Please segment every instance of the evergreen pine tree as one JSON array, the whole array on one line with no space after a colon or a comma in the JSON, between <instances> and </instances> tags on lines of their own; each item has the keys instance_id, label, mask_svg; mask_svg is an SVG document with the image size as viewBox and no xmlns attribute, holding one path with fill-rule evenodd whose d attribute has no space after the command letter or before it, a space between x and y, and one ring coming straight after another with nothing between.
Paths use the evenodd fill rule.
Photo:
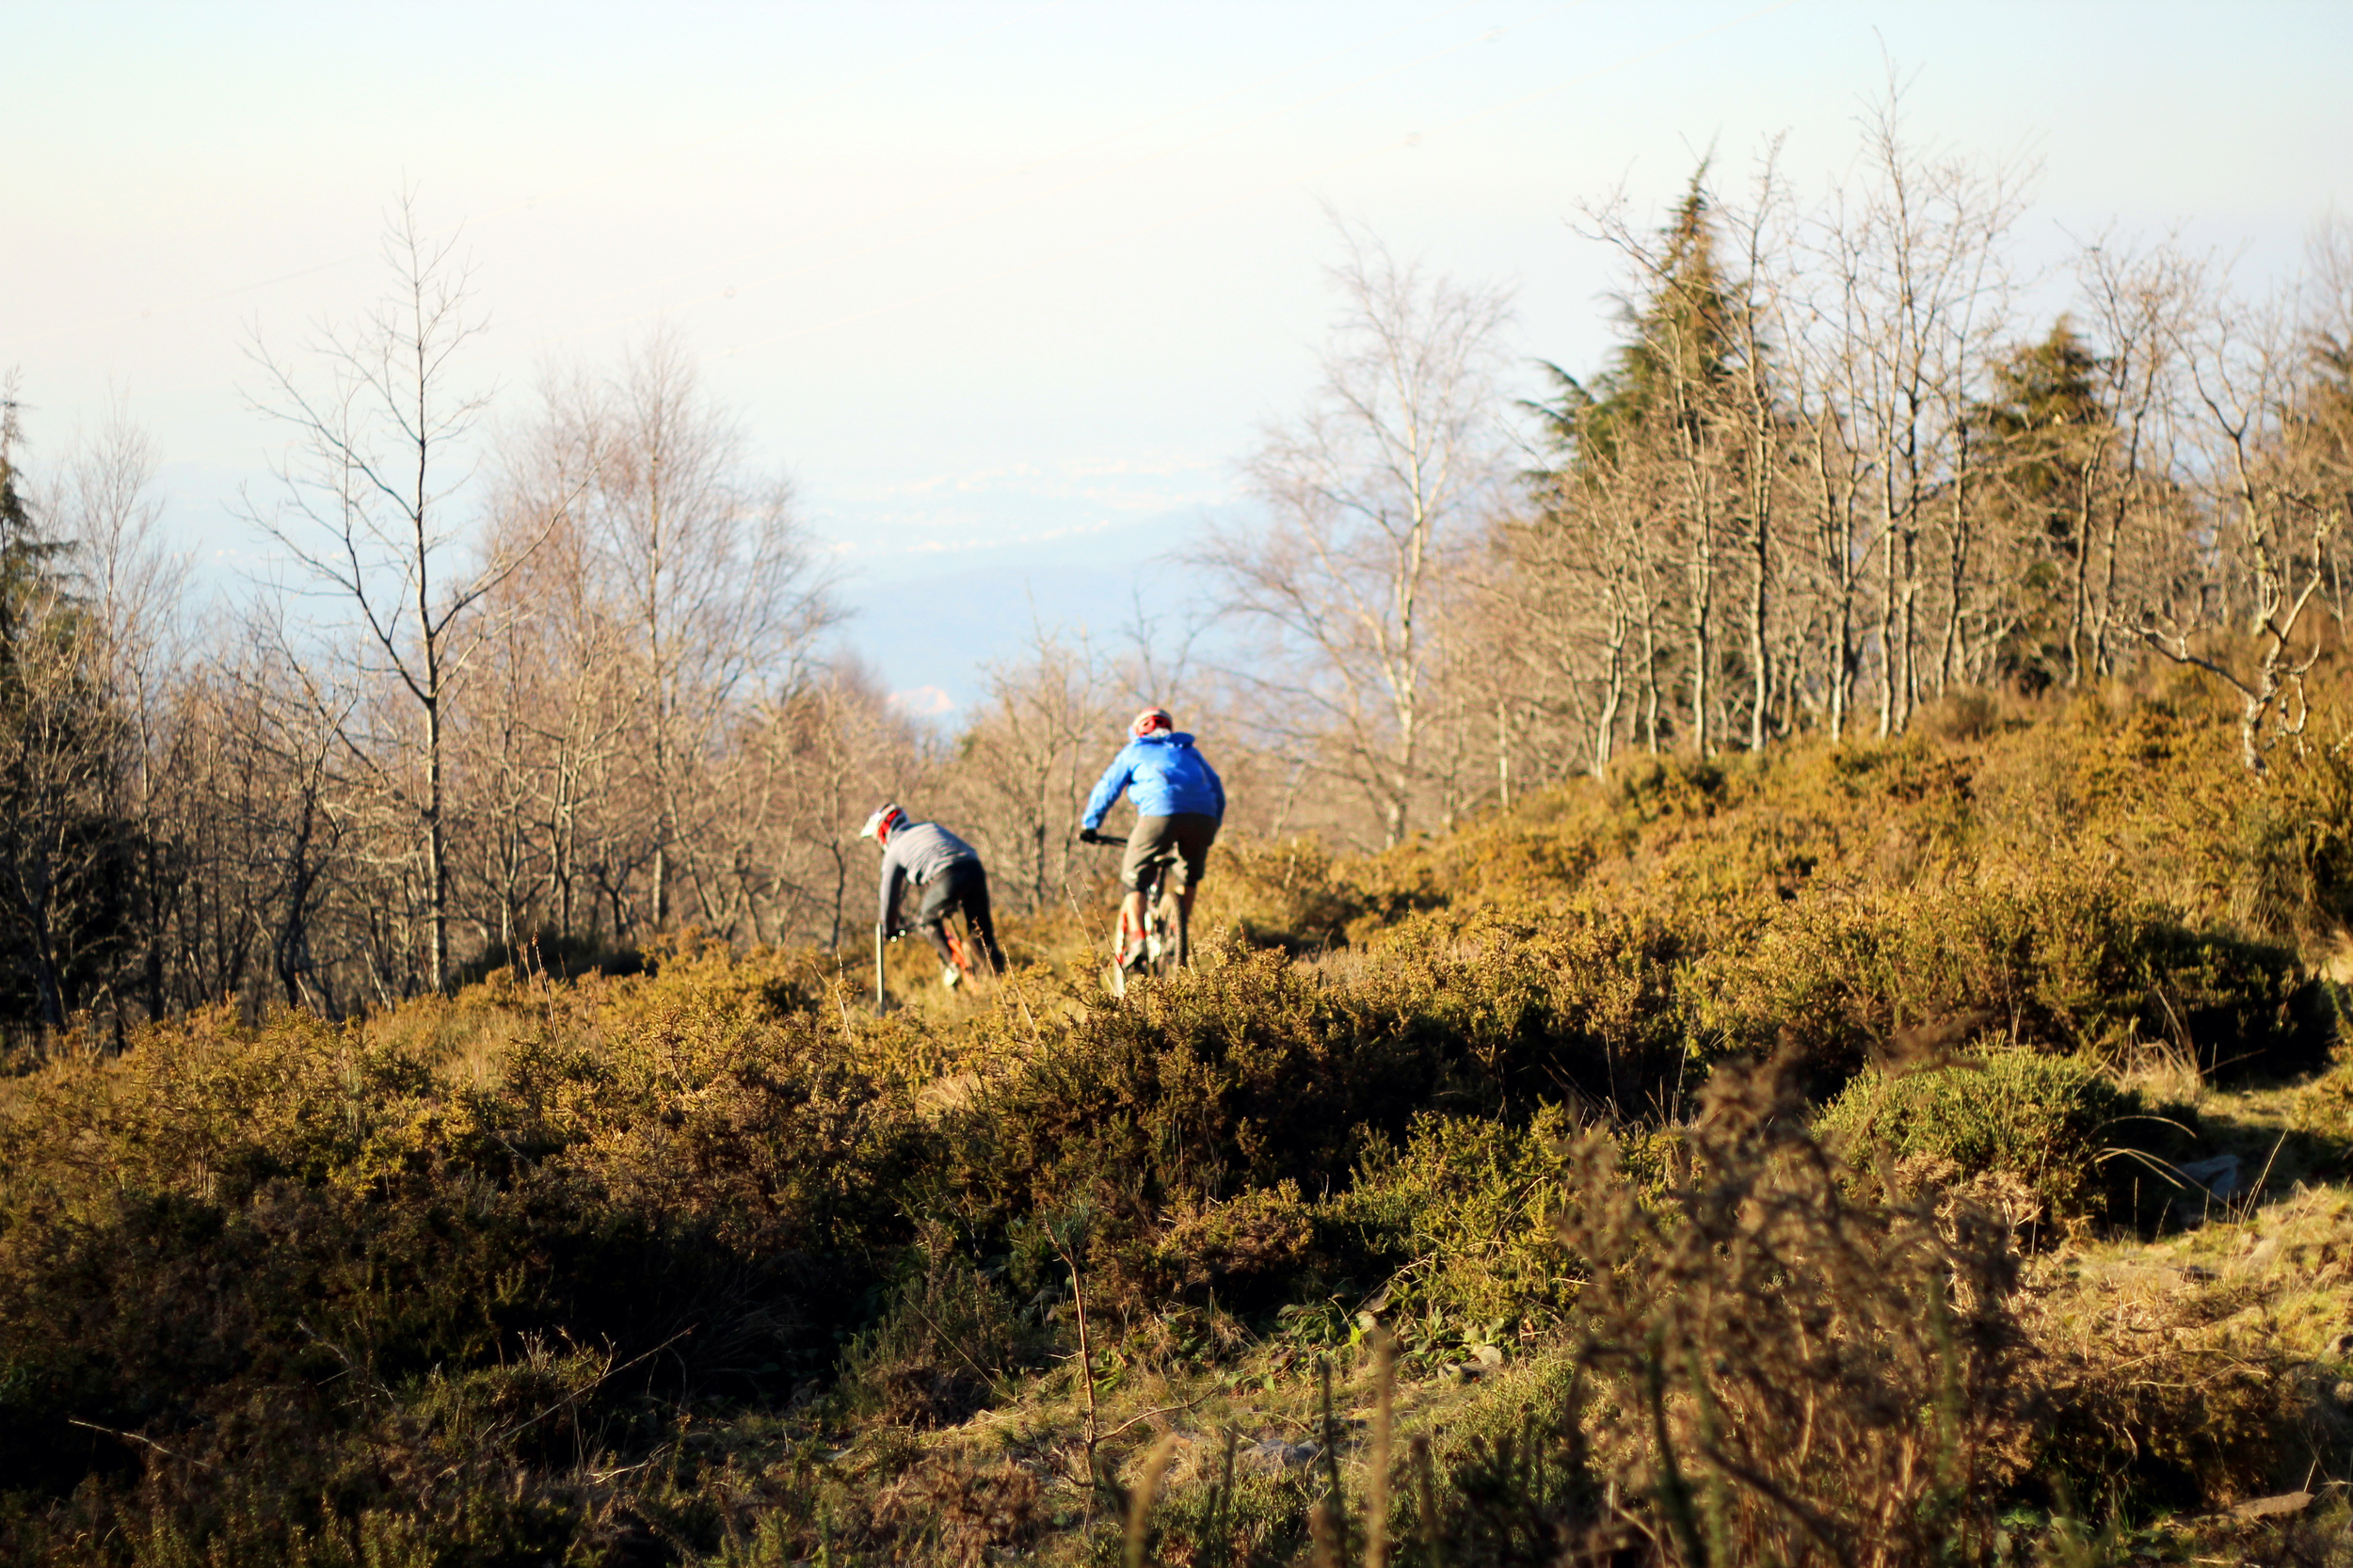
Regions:
<instances>
[{"instance_id":1,"label":"evergreen pine tree","mask_svg":"<svg viewBox=\"0 0 2353 1568\"><path fill-rule=\"evenodd\" d=\"M1618 239L1636 265L1638 287L1621 312L1626 336L1591 385L1548 363L1555 395L1525 406L1539 418L1557 462L1531 475L1537 497L1536 536L1520 542L1528 556L1575 554L1612 556L1607 568L1625 588L1621 600L1640 625L1640 738L1654 751L1681 736L1707 753L1720 739L1731 692L1757 689L1756 658L1732 642L1723 594L1728 550L1749 522L1742 512L1753 454L1740 424L1750 415L1739 376L1743 296L1721 264L1703 165L1655 240ZM1593 550L1561 551L1557 536L1594 526L1587 508L1607 491L1621 504L1638 495L1636 533Z\"/></svg>"},{"instance_id":2,"label":"evergreen pine tree","mask_svg":"<svg viewBox=\"0 0 2353 1568\"><path fill-rule=\"evenodd\" d=\"M2113 454L2117 427L2100 394L2100 360L2063 315L2041 341L2018 347L1993 368L1993 394L1971 415L2002 479L1992 509L2007 526L2002 530L2035 552L2019 580L2015 627L2004 643L1995 667L2006 679L2038 689L2080 674L2080 649L2070 650L2080 636L2090 516Z\"/></svg>"}]
</instances>

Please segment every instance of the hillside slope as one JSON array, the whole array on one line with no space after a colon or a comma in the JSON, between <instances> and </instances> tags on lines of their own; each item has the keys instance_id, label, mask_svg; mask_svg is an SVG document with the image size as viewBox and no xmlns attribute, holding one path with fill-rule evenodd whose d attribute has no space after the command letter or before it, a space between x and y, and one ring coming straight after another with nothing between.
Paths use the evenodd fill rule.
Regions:
<instances>
[{"instance_id":1,"label":"hillside slope","mask_svg":"<svg viewBox=\"0 0 2353 1568\"><path fill-rule=\"evenodd\" d=\"M1096 981L1092 922L1074 909L1008 933L1020 969L976 998L941 993L914 952L893 956L897 1011L874 1016L857 956L672 947L643 975L564 983L515 972L353 1024L210 1015L150 1032L119 1055L65 1048L0 1087L0 1555L57 1564L1149 1560L1212 1562L1390 1561L2118 1560L2170 1544L2277 1560L2330 1560L2353 1404L2353 1072L2336 1068L2335 952L2353 907L2353 757L2318 739L2259 782L2237 767L2230 717L2187 681L2029 709L1956 699L1909 740L1707 763L1648 760L1374 858L1334 858L1309 843L1223 845L1198 917L1209 936L1195 971L1113 1003Z\"/></svg>"}]
</instances>

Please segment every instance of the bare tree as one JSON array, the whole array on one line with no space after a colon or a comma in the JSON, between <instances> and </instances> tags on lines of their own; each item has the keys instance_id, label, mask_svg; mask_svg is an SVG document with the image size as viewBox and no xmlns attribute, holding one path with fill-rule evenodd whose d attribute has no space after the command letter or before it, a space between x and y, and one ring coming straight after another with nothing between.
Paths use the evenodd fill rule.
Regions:
<instances>
[{"instance_id":1,"label":"bare tree","mask_svg":"<svg viewBox=\"0 0 2353 1568\"><path fill-rule=\"evenodd\" d=\"M742 736L747 786L742 796L739 856L759 868L765 896L750 904L754 939L782 941L800 936L838 950L847 929L849 901L871 869L870 851L853 836L856 824L885 799L912 799L927 792L936 774L934 756L912 725L891 708L877 683L853 661L840 658L812 680L759 710Z\"/></svg>"},{"instance_id":2,"label":"bare tree","mask_svg":"<svg viewBox=\"0 0 2353 1568\"><path fill-rule=\"evenodd\" d=\"M1815 226L1817 251L1831 293L1812 314L1820 330L1817 388L1836 402L1817 438L1845 449L1839 461L1866 471L1879 565L1880 734L1905 728L1921 688L1921 538L1930 528L1943 526L1951 583L1966 582L1969 571L1969 490L1976 474L1965 411L2006 320L2010 287L2003 242L2021 207L2030 170L1935 155L1909 142L1902 124L1902 85L1891 68L1886 96L1866 116L1864 126L1869 184L1853 198L1843 192ZM1823 487L1833 518L1854 497L1835 484ZM1817 478L1833 466L1817 443ZM1958 591L1945 607L1949 616L1962 613Z\"/></svg>"},{"instance_id":3,"label":"bare tree","mask_svg":"<svg viewBox=\"0 0 2353 1568\"><path fill-rule=\"evenodd\" d=\"M1769 680L1769 621L1772 532L1783 453L1777 376L1767 354L1766 307L1757 296L1776 197L1769 162L1755 209L1731 226L1742 272L1727 272L1719 255L1720 211L1699 169L1665 228L1656 237L1630 220L1624 196L1590 212L1595 236L1613 247L1629 275L1622 308L1634 334L1606 384L1607 396L1584 411L1590 428L1577 443L1578 456L1614 494L1598 511L1623 509L1632 471L1644 472L1647 522L1625 543L1641 554L1670 552L1680 561L1682 582L1675 597L1688 648L1684 680L1689 733L1701 757L1714 750L1733 702L1717 680L1737 657L1748 663L1752 744L1761 744ZM1726 576L1746 577L1747 647L1735 655L1720 624ZM1647 679L1645 728L1655 750L1657 679Z\"/></svg>"},{"instance_id":4,"label":"bare tree","mask_svg":"<svg viewBox=\"0 0 2353 1568\"><path fill-rule=\"evenodd\" d=\"M120 710L105 682L106 638L70 581L72 544L37 521L29 487L19 483L20 407L13 376L0 393L0 949L8 959L5 983L28 990L28 1011L45 1030L57 1031L110 980L125 927L123 899L130 848L118 796L130 761Z\"/></svg>"},{"instance_id":5,"label":"bare tree","mask_svg":"<svg viewBox=\"0 0 2353 1568\"><path fill-rule=\"evenodd\" d=\"M452 242L425 236L410 192L389 214L383 249L391 285L370 313L357 323L319 327L306 357L316 376L256 341L249 354L264 379L254 408L291 429L292 441L273 464L281 493L274 508L246 510L283 549L311 590L338 600L356 621L367 669L394 682L416 728L410 744L388 749L373 735L346 733L348 749L377 766L390 796L414 826L422 855L429 985L444 989L450 977L451 882L447 722L452 693L480 640L472 615L528 550L462 564L457 560L464 491L472 472L465 442L487 405L487 394L460 389L457 358L480 329L469 312L468 277Z\"/></svg>"},{"instance_id":6,"label":"bare tree","mask_svg":"<svg viewBox=\"0 0 2353 1568\"><path fill-rule=\"evenodd\" d=\"M1620 733L1657 751L1661 719L1662 515L1673 484L1659 442L1605 438L1590 427L1595 411L1585 390L1561 374L1561 402L1535 408L1555 431L1561 465L1537 473L1533 516L1506 522L1497 539L1499 570L1482 578L1488 658L1509 674L1522 703L1556 673L1565 680L1564 699L1583 737L1582 764L1598 777L1621 746Z\"/></svg>"},{"instance_id":7,"label":"bare tree","mask_svg":"<svg viewBox=\"0 0 2353 1568\"><path fill-rule=\"evenodd\" d=\"M1050 904L1070 876L1078 825L1103 744L1117 723L1115 679L1083 632L1072 637L1037 625L1025 658L987 665L985 700L964 730L954 772L956 789L993 867L992 884L1030 908Z\"/></svg>"},{"instance_id":8,"label":"bare tree","mask_svg":"<svg viewBox=\"0 0 2353 1568\"><path fill-rule=\"evenodd\" d=\"M2182 351L2205 289L2200 268L2168 243L2147 248L2103 237L2083 248L2073 264L2087 328L2098 349L2090 363L2097 403L2092 428L2070 440L2076 500L2067 582L2066 683L2073 688L2088 677L2113 673L2119 652L2136 642L2134 604L2152 605L2177 598L2179 574L2192 568L2178 456L2186 363Z\"/></svg>"},{"instance_id":9,"label":"bare tree","mask_svg":"<svg viewBox=\"0 0 2353 1568\"><path fill-rule=\"evenodd\" d=\"M705 394L680 339L664 329L628 356L616 379L592 392L582 418L592 432L593 482L584 502L587 543L616 626L631 686L635 746L632 767L649 851L648 913L656 930L670 922L683 852L692 877L694 848L728 806L712 772L730 716L744 699L779 697L808 679L816 637L837 618L830 584L793 515L788 482L753 472L742 425Z\"/></svg>"},{"instance_id":10,"label":"bare tree","mask_svg":"<svg viewBox=\"0 0 2353 1568\"><path fill-rule=\"evenodd\" d=\"M242 887L243 909L232 909L215 894L210 942L219 964L209 995L237 995L247 984L248 949L265 940L270 980L287 1006L309 1006L334 1017L360 986L339 984L338 968L369 948L365 935L336 927L355 889L367 902L366 874L353 848L364 844L370 802L376 796L376 764L353 748L354 714L363 701L362 672L302 650L300 631L286 622L284 600L269 597L248 607L237 644L223 649L206 682L217 754L189 837L210 841L212 852L200 859L202 876L232 888ZM378 965L365 965L380 1000L397 994ZM371 907L364 923L372 928L380 915Z\"/></svg>"},{"instance_id":11,"label":"bare tree","mask_svg":"<svg viewBox=\"0 0 2353 1568\"><path fill-rule=\"evenodd\" d=\"M164 836L163 782L181 739L174 721L182 712L170 691L187 652L173 568L158 539L161 504L155 491L157 462L152 440L118 404L96 433L77 442L42 506L61 537L72 540L90 679L113 706L125 726L119 803L127 824L136 872L122 894L135 904L136 982L147 1016L159 1016L165 1009L165 955L160 936L169 872Z\"/></svg>"},{"instance_id":12,"label":"bare tree","mask_svg":"<svg viewBox=\"0 0 2353 1568\"><path fill-rule=\"evenodd\" d=\"M1856 408L1841 392L1854 384L1851 360L1865 327L1851 289L1838 288L1805 304L1796 315L1801 326L1783 344L1799 441L1800 488L1810 560L1824 607L1820 615L1825 636L1822 703L1832 741L1845 740L1863 664L1863 602L1876 537L1865 533L1864 520L1872 462L1855 422Z\"/></svg>"},{"instance_id":13,"label":"bare tree","mask_svg":"<svg viewBox=\"0 0 2353 1568\"><path fill-rule=\"evenodd\" d=\"M1331 274L1343 300L1319 389L1301 418L1270 430L1247 472L1270 516L1263 531L1221 530L1196 559L1217 584L1220 601L1257 637L1257 657L1244 672L1269 733L1294 746L1320 748L1331 770L1358 789L1373 810L1385 843L1405 836L1419 788L1449 559L1465 546L1505 472L1497 393L1498 338L1510 309L1502 291L1465 287L1396 262L1376 241L1348 232L1349 256Z\"/></svg>"},{"instance_id":14,"label":"bare tree","mask_svg":"<svg viewBox=\"0 0 2353 1568\"><path fill-rule=\"evenodd\" d=\"M2145 616L2141 634L2165 656L2204 669L2228 684L2241 698L2241 758L2249 771L2264 772L2266 752L2281 740L2301 736L2306 719L2303 680L2324 648L2322 629L2306 627L2306 611L2336 574L2336 545L2348 510L2347 475L2329 438L2342 391L2313 372L2329 368L2328 349L2353 335L2353 316L2335 311L2353 292L2329 289L2331 257L2324 241L2318 257L2323 289L2299 300L2294 293L2254 305L2218 299L2208 308L2204 333L2188 350L2202 452L2200 465L2225 568L2223 615L2244 627L2252 653L2239 661L2194 646L2193 633L2207 613L2205 603L2154 605Z\"/></svg>"},{"instance_id":15,"label":"bare tree","mask_svg":"<svg viewBox=\"0 0 2353 1568\"><path fill-rule=\"evenodd\" d=\"M632 722L619 614L590 536L584 502L594 483L599 432L584 399L551 399L533 423L503 433L488 523L488 556L517 556L520 565L489 596L481 677L460 696L464 756L473 799L473 870L489 906L479 915L487 936L510 954L541 925L565 943L582 934L584 848L599 837L597 816L620 737Z\"/></svg>"},{"instance_id":16,"label":"bare tree","mask_svg":"<svg viewBox=\"0 0 2353 1568\"><path fill-rule=\"evenodd\" d=\"M1737 444L1741 538L1747 574L1746 634L1751 687L1747 744L1754 752L1767 744L1776 684L1773 624L1777 585L1785 576L1780 530L1781 500L1790 479L1791 394L1778 351L1789 329L1785 313L1787 280L1780 275L1786 253L1786 195L1778 169L1780 144L1776 137L1759 160L1747 203L1716 203L1734 243L1739 273L1725 324L1729 373L1723 401L1730 438Z\"/></svg>"}]
</instances>

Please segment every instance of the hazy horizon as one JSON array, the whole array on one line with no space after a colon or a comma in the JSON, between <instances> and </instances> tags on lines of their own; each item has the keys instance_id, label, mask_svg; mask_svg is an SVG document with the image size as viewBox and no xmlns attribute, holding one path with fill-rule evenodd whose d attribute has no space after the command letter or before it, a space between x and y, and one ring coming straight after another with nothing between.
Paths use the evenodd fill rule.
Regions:
<instances>
[{"instance_id":1,"label":"hazy horizon","mask_svg":"<svg viewBox=\"0 0 2353 1568\"><path fill-rule=\"evenodd\" d=\"M22 84L0 115L28 158L14 183L0 366L20 369L33 471L119 402L159 447L171 538L216 582L255 563L260 543L228 505L241 484L262 484L271 431L239 399L251 331L282 344L373 298L381 213L408 186L433 230L462 232L491 328L473 367L518 419L543 365L605 362L662 321L680 331L767 460L793 474L806 523L844 569L850 643L893 691L968 699L978 662L1016 651L1035 620L1119 625L1145 564L1182 545L1193 519L1243 504L1234 471L1260 424L1295 408L1313 377L1337 214L1443 272L1517 287L1516 355L1589 370L1611 342L1609 257L1572 231L1577 205L1621 185L1644 211L1669 200L1710 151L1730 183L1774 133L1797 190L1817 192L1851 154L1854 115L1899 65L1914 135L1951 151L2041 160L2039 199L2018 232L2022 260L2045 264L2105 226L2233 254L2251 278L2280 271L2343 189L2332 157L2353 120L2332 79L2353 33L2341 8L1470 5L550 8L13 6L5 15Z\"/></svg>"}]
</instances>

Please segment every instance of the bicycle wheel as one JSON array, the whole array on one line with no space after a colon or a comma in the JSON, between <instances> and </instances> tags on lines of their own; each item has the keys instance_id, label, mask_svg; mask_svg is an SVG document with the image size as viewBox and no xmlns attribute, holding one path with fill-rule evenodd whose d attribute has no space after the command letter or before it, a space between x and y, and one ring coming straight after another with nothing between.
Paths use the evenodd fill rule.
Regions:
<instances>
[{"instance_id":1,"label":"bicycle wheel","mask_svg":"<svg viewBox=\"0 0 2353 1568\"><path fill-rule=\"evenodd\" d=\"M1168 888L1164 878L1156 891L1157 902L1152 913L1153 944L1150 963L1153 973L1161 977L1173 976L1189 959L1187 924L1181 899Z\"/></svg>"},{"instance_id":2,"label":"bicycle wheel","mask_svg":"<svg viewBox=\"0 0 2353 1568\"><path fill-rule=\"evenodd\" d=\"M1148 968L1150 945L1150 919L1147 911L1145 931L1142 939L1135 944L1133 957L1127 956L1129 937L1124 908L1113 926L1113 958L1105 969L1105 984L1110 994L1116 999L1125 997L1130 973L1142 973Z\"/></svg>"},{"instance_id":3,"label":"bicycle wheel","mask_svg":"<svg viewBox=\"0 0 2353 1568\"><path fill-rule=\"evenodd\" d=\"M1143 966L1157 977L1172 976L1186 960L1186 931L1181 901L1172 888L1166 865L1159 866L1145 888L1147 936Z\"/></svg>"}]
</instances>

